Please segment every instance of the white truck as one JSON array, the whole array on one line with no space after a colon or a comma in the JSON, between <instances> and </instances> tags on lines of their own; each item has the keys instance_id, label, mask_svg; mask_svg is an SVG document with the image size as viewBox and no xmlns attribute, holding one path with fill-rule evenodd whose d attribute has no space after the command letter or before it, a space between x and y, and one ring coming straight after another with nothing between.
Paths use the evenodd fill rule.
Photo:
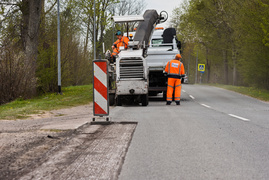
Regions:
<instances>
[{"instance_id":1,"label":"white truck","mask_svg":"<svg viewBox=\"0 0 269 180\"><path fill-rule=\"evenodd\" d=\"M139 24L135 32L131 32L134 36L133 41L129 41L128 49L122 49L116 58L116 62L110 64L110 96L109 100L111 105L116 101L116 105L121 106L124 102L133 102L142 103L142 106L147 106L149 93L150 95L154 95L160 92L166 92L166 78L163 74L164 67L168 61L174 58L175 54L179 53L177 48L179 44L176 39L175 29L171 28L164 30L155 30L157 24L166 21L168 16L162 11L159 16L155 10L147 10L143 16L131 16L123 17L125 16L112 17L117 24L122 22L127 23L127 30L129 22L139 21ZM129 36L129 32L127 31L126 35ZM112 82L115 82L114 86Z\"/></svg>"},{"instance_id":2,"label":"white truck","mask_svg":"<svg viewBox=\"0 0 269 180\"><path fill-rule=\"evenodd\" d=\"M164 74L164 70L166 65L168 61L174 59L175 55L180 53L181 46L181 42L177 40L176 35L176 30L173 28L169 28L165 29L161 28L156 28L153 34L148 48L147 53L146 61L149 72L149 95L152 96L156 95L159 93L163 92L163 98L166 99L167 79L167 78Z\"/></svg>"}]
</instances>

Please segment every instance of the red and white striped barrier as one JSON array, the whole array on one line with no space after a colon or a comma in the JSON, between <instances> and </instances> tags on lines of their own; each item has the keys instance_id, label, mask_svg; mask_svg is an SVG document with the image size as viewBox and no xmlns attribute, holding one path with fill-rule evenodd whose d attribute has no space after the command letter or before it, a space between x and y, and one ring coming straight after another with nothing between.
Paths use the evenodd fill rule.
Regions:
<instances>
[{"instance_id":1,"label":"red and white striped barrier","mask_svg":"<svg viewBox=\"0 0 269 180\"><path fill-rule=\"evenodd\" d=\"M93 94L94 104L93 106L94 116L105 116L109 115L109 101L108 80L108 62L109 61L100 59L98 60L94 60L93 63ZM93 121L95 120L93 117Z\"/></svg>"}]
</instances>

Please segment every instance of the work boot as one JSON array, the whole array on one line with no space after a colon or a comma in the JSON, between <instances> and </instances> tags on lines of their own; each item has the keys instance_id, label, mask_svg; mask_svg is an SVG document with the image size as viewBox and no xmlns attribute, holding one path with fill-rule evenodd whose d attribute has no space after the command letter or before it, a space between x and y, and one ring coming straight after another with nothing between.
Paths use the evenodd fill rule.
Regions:
<instances>
[{"instance_id":1,"label":"work boot","mask_svg":"<svg viewBox=\"0 0 269 180\"><path fill-rule=\"evenodd\" d=\"M167 105L171 105L171 101L167 101L166 104Z\"/></svg>"},{"instance_id":2,"label":"work boot","mask_svg":"<svg viewBox=\"0 0 269 180\"><path fill-rule=\"evenodd\" d=\"M180 105L180 101L176 101L176 105Z\"/></svg>"}]
</instances>

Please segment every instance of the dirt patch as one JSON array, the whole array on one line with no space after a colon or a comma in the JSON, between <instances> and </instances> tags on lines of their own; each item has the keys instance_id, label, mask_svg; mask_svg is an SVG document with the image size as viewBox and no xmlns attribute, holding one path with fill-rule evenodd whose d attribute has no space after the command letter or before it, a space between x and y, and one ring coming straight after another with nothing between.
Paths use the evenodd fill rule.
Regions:
<instances>
[{"instance_id":1,"label":"dirt patch","mask_svg":"<svg viewBox=\"0 0 269 180\"><path fill-rule=\"evenodd\" d=\"M50 118L57 117L61 116L80 115L86 114L91 115L93 114L93 109L92 111L93 106L92 102L91 104L87 105L78 106L70 108L66 108L58 110L46 111L41 111L40 113L36 114L31 114L28 119L39 119Z\"/></svg>"},{"instance_id":2,"label":"dirt patch","mask_svg":"<svg viewBox=\"0 0 269 180\"><path fill-rule=\"evenodd\" d=\"M34 114L28 115L28 119L37 119L48 118L56 116L51 112L49 111L43 111L38 114Z\"/></svg>"},{"instance_id":3,"label":"dirt patch","mask_svg":"<svg viewBox=\"0 0 269 180\"><path fill-rule=\"evenodd\" d=\"M107 125L91 125L85 121L91 121L92 115L92 105L87 105L71 108L48 112L41 115L37 115L25 120L0 120L0 179L6 179L4 180L15 179L60 179L64 180L71 177L71 179L116 179L121 168L122 163L132 137L136 124L124 124L118 123Z\"/></svg>"},{"instance_id":4,"label":"dirt patch","mask_svg":"<svg viewBox=\"0 0 269 180\"><path fill-rule=\"evenodd\" d=\"M1 141L0 142L1 146L0 151L1 151L0 158L1 163L0 164L0 179L17 179L22 175L29 172L34 168L40 165L44 161L46 160L50 153L54 151L57 146L62 143L65 138L68 134L72 133L71 130L68 132L46 132L38 130L32 131L8 132L1 133L0 136ZM48 138L50 137L56 137L54 138Z\"/></svg>"},{"instance_id":5,"label":"dirt patch","mask_svg":"<svg viewBox=\"0 0 269 180\"><path fill-rule=\"evenodd\" d=\"M28 118L23 120L0 120L0 179L16 179L22 175L29 172L34 168L39 166L42 162L46 160L50 154L60 147L63 142L72 134L75 132L77 127L85 123L87 121L77 121L86 117L89 122L92 115L92 104L88 105L80 106L58 110L49 111L38 114L32 115ZM49 125L52 129L42 129L43 127ZM70 126L63 126L69 122L73 122L68 124ZM58 128L60 123L64 128Z\"/></svg>"}]
</instances>

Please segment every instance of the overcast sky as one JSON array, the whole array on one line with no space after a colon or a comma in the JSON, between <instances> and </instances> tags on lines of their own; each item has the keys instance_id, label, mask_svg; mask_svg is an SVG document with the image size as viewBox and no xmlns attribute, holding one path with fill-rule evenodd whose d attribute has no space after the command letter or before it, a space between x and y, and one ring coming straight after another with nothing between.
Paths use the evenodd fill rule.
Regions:
<instances>
[{"instance_id":1,"label":"overcast sky","mask_svg":"<svg viewBox=\"0 0 269 180\"><path fill-rule=\"evenodd\" d=\"M153 9L157 10L157 13L159 13L164 10L165 11L167 12L169 16L168 21L171 19L173 9L180 6L180 4L185 0L144 0L146 4L147 4L146 9ZM168 26L169 23L165 23L165 26Z\"/></svg>"}]
</instances>

